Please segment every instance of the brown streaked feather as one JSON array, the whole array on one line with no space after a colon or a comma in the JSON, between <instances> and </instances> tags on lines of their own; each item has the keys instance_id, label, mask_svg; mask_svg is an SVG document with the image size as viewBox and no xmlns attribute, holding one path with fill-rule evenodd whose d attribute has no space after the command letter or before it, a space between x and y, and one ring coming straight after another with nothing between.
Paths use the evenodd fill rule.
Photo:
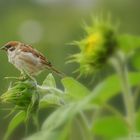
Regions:
<instances>
[{"instance_id":1,"label":"brown streaked feather","mask_svg":"<svg viewBox=\"0 0 140 140\"><path fill-rule=\"evenodd\" d=\"M51 66L50 69L60 76L62 78L66 76L65 74L57 70L55 67Z\"/></svg>"},{"instance_id":2,"label":"brown streaked feather","mask_svg":"<svg viewBox=\"0 0 140 140\"><path fill-rule=\"evenodd\" d=\"M30 52L31 53L35 56L39 58L40 58L40 59L42 63L47 65L51 67L52 65L46 58L43 54L36 50L37 49L32 48L32 46L23 44L21 50L24 52Z\"/></svg>"},{"instance_id":3,"label":"brown streaked feather","mask_svg":"<svg viewBox=\"0 0 140 140\"><path fill-rule=\"evenodd\" d=\"M37 49L32 48L32 46L23 44L22 49L21 50L25 52L30 52L35 56L39 58L40 58L40 59L43 65L44 63L47 67L45 68L52 70L53 71L61 77L65 77L65 74L59 71L54 67L53 66L46 58L43 54L36 50Z\"/></svg>"}]
</instances>

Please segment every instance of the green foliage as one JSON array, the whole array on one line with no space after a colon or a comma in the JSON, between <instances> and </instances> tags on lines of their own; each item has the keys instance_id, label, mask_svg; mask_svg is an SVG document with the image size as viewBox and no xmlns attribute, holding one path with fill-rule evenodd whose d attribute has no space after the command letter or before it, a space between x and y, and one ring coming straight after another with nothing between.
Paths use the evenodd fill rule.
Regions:
<instances>
[{"instance_id":1,"label":"green foliage","mask_svg":"<svg viewBox=\"0 0 140 140\"><path fill-rule=\"evenodd\" d=\"M26 113L23 111L18 112L15 116L14 116L9 124L8 128L5 135L4 140L7 140L12 133L16 128L17 126L18 128L18 124L19 125L23 122L25 121Z\"/></svg>"},{"instance_id":2,"label":"green foliage","mask_svg":"<svg viewBox=\"0 0 140 140\"><path fill-rule=\"evenodd\" d=\"M56 88L56 85L55 80L52 74L49 74L43 82L42 86L46 86Z\"/></svg>"},{"instance_id":3,"label":"green foliage","mask_svg":"<svg viewBox=\"0 0 140 140\"><path fill-rule=\"evenodd\" d=\"M56 85L55 80L52 74L49 74L43 82L42 86L38 86L38 88L40 92L41 93L44 95L41 95L40 103L39 104L39 108L44 108L53 107L57 107L63 105L64 103L63 97L65 96L64 92L58 89L57 89Z\"/></svg>"},{"instance_id":4,"label":"green foliage","mask_svg":"<svg viewBox=\"0 0 140 140\"><path fill-rule=\"evenodd\" d=\"M81 124L82 124L81 120L78 117L79 114L81 117L81 112L86 111L91 112L91 108L87 108L92 106L92 112L94 107L94 113L98 111L98 107L94 104L98 104L102 105L102 104L107 102L110 98L115 96L116 94L121 92L121 86L119 83L119 78L115 75L113 75L108 78L95 87L93 91L90 91L85 87L81 84L73 79L67 77L63 79L62 80L63 86L64 84L66 94L69 94L71 100L72 97L72 103L68 103L64 105L52 113L44 122L40 131L26 139L29 140L38 140L36 139L45 140L47 139L52 140L56 139L61 140L67 140L71 138L70 132L72 132L73 125L74 127L78 122L79 119ZM93 118L93 125L90 127L86 124L88 128L89 134L85 134L86 133L88 133L84 130L84 136L85 135L87 135L87 137L82 139L84 140L88 139L90 140L90 136L91 134L91 138L93 134L104 139L105 140L112 140L118 137L118 138L121 137L128 136L129 132L129 128L127 123L124 120L123 115L121 119L120 116L107 116L103 117ZM130 73L129 75L129 79L132 86L136 86L139 85L140 74L138 73ZM77 129L83 129L85 125L80 128ZM77 93L80 96L76 96ZM76 140L76 138L72 138L74 139ZM117 85L115 84L118 83ZM76 118L76 123L75 121Z\"/></svg>"},{"instance_id":5,"label":"green foliage","mask_svg":"<svg viewBox=\"0 0 140 140\"><path fill-rule=\"evenodd\" d=\"M103 81L101 82L93 89L91 97L94 100L91 102L99 104L103 104L105 103L113 97L116 96L116 95L121 93L121 86L119 77L117 75L113 75L108 77ZM129 81L131 85L131 87L138 86L140 84L139 81L140 77L140 73L132 73L130 72L128 76L129 76Z\"/></svg>"},{"instance_id":6,"label":"green foliage","mask_svg":"<svg viewBox=\"0 0 140 140\"><path fill-rule=\"evenodd\" d=\"M63 102L62 98L56 95L55 95L47 94L49 95L45 95L41 100L40 98L40 106L38 107L43 108L47 108L52 106L53 107L61 106L63 103Z\"/></svg>"},{"instance_id":7,"label":"green foliage","mask_svg":"<svg viewBox=\"0 0 140 140\"><path fill-rule=\"evenodd\" d=\"M26 109L30 103L31 102L33 93L36 91L35 87L35 83L31 82L33 81L28 80L23 82L21 81L16 82L11 86L13 87L11 87L1 96L1 100L2 102L6 102L11 103L23 108L24 109Z\"/></svg>"},{"instance_id":8,"label":"green foliage","mask_svg":"<svg viewBox=\"0 0 140 140\"><path fill-rule=\"evenodd\" d=\"M140 44L140 37L139 36L135 36L128 34L123 34L119 36L118 37L118 48L119 46L121 50L122 48L122 50L127 53L131 53L135 51L135 49L139 48Z\"/></svg>"},{"instance_id":9,"label":"green foliage","mask_svg":"<svg viewBox=\"0 0 140 140\"><path fill-rule=\"evenodd\" d=\"M70 95L72 99L76 100L80 100L87 96L90 92L89 90L77 81L72 78L67 77L67 78L62 79L62 82L65 89L65 93L69 95L69 97Z\"/></svg>"},{"instance_id":10,"label":"green foliage","mask_svg":"<svg viewBox=\"0 0 140 140\"><path fill-rule=\"evenodd\" d=\"M112 140L118 137L122 137L127 136L129 132L128 128L129 128L125 123L125 122L116 116L109 116L107 117L103 117L98 119L98 118L95 120L92 130L93 133L101 138L103 138L105 140Z\"/></svg>"}]
</instances>

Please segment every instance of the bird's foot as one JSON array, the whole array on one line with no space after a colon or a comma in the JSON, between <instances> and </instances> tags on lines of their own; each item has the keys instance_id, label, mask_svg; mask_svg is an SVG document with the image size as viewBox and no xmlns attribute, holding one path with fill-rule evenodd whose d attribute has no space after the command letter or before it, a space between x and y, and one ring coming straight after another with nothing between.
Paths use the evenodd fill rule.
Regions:
<instances>
[{"instance_id":1,"label":"bird's foot","mask_svg":"<svg viewBox=\"0 0 140 140\"><path fill-rule=\"evenodd\" d=\"M26 73L23 74L22 72L19 80L24 81L29 80L36 81L35 78L30 75Z\"/></svg>"}]
</instances>

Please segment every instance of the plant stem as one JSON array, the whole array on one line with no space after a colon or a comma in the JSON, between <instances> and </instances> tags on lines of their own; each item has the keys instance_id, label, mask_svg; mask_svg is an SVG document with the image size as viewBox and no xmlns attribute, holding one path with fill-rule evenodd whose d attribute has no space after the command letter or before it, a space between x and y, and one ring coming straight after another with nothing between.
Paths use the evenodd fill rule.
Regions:
<instances>
[{"instance_id":1,"label":"plant stem","mask_svg":"<svg viewBox=\"0 0 140 140\"><path fill-rule=\"evenodd\" d=\"M87 139L88 140L92 140L92 136L90 131L91 131L89 127L87 119L82 111L81 111L79 115L80 121L81 123L85 133L86 133Z\"/></svg>"},{"instance_id":2,"label":"plant stem","mask_svg":"<svg viewBox=\"0 0 140 140\"><path fill-rule=\"evenodd\" d=\"M28 135L29 122L30 121L26 121L25 124L25 137L29 136Z\"/></svg>"},{"instance_id":3,"label":"plant stem","mask_svg":"<svg viewBox=\"0 0 140 140\"><path fill-rule=\"evenodd\" d=\"M122 88L122 92L125 106L127 119L128 119L128 122L130 126L130 133L134 133L135 131L135 107L132 93L130 87L128 77L128 70L126 65L125 58L124 54L122 52L118 52L115 56L110 59L111 64L113 65L116 71L117 72L120 79L121 84Z\"/></svg>"},{"instance_id":4,"label":"plant stem","mask_svg":"<svg viewBox=\"0 0 140 140\"><path fill-rule=\"evenodd\" d=\"M137 101L139 98L140 91L140 87L137 87L135 91L134 92L134 102L137 103Z\"/></svg>"},{"instance_id":5,"label":"plant stem","mask_svg":"<svg viewBox=\"0 0 140 140\"><path fill-rule=\"evenodd\" d=\"M117 109L112 106L107 104L104 104L104 108L108 110L119 118L124 121L125 124L129 127L130 127L128 123L128 121L126 121L126 120L121 113L117 110L115 110Z\"/></svg>"},{"instance_id":6,"label":"plant stem","mask_svg":"<svg viewBox=\"0 0 140 140\"><path fill-rule=\"evenodd\" d=\"M37 111L34 115L33 113L33 118L34 124L36 127L36 131L39 131L39 124L38 115Z\"/></svg>"}]
</instances>

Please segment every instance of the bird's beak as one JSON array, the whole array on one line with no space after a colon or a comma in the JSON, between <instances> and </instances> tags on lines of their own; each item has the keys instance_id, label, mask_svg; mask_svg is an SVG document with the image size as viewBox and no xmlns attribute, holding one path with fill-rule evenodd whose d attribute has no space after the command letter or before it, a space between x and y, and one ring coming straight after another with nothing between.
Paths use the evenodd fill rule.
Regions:
<instances>
[{"instance_id":1,"label":"bird's beak","mask_svg":"<svg viewBox=\"0 0 140 140\"><path fill-rule=\"evenodd\" d=\"M6 50L5 46L2 46L0 49L1 50Z\"/></svg>"}]
</instances>

